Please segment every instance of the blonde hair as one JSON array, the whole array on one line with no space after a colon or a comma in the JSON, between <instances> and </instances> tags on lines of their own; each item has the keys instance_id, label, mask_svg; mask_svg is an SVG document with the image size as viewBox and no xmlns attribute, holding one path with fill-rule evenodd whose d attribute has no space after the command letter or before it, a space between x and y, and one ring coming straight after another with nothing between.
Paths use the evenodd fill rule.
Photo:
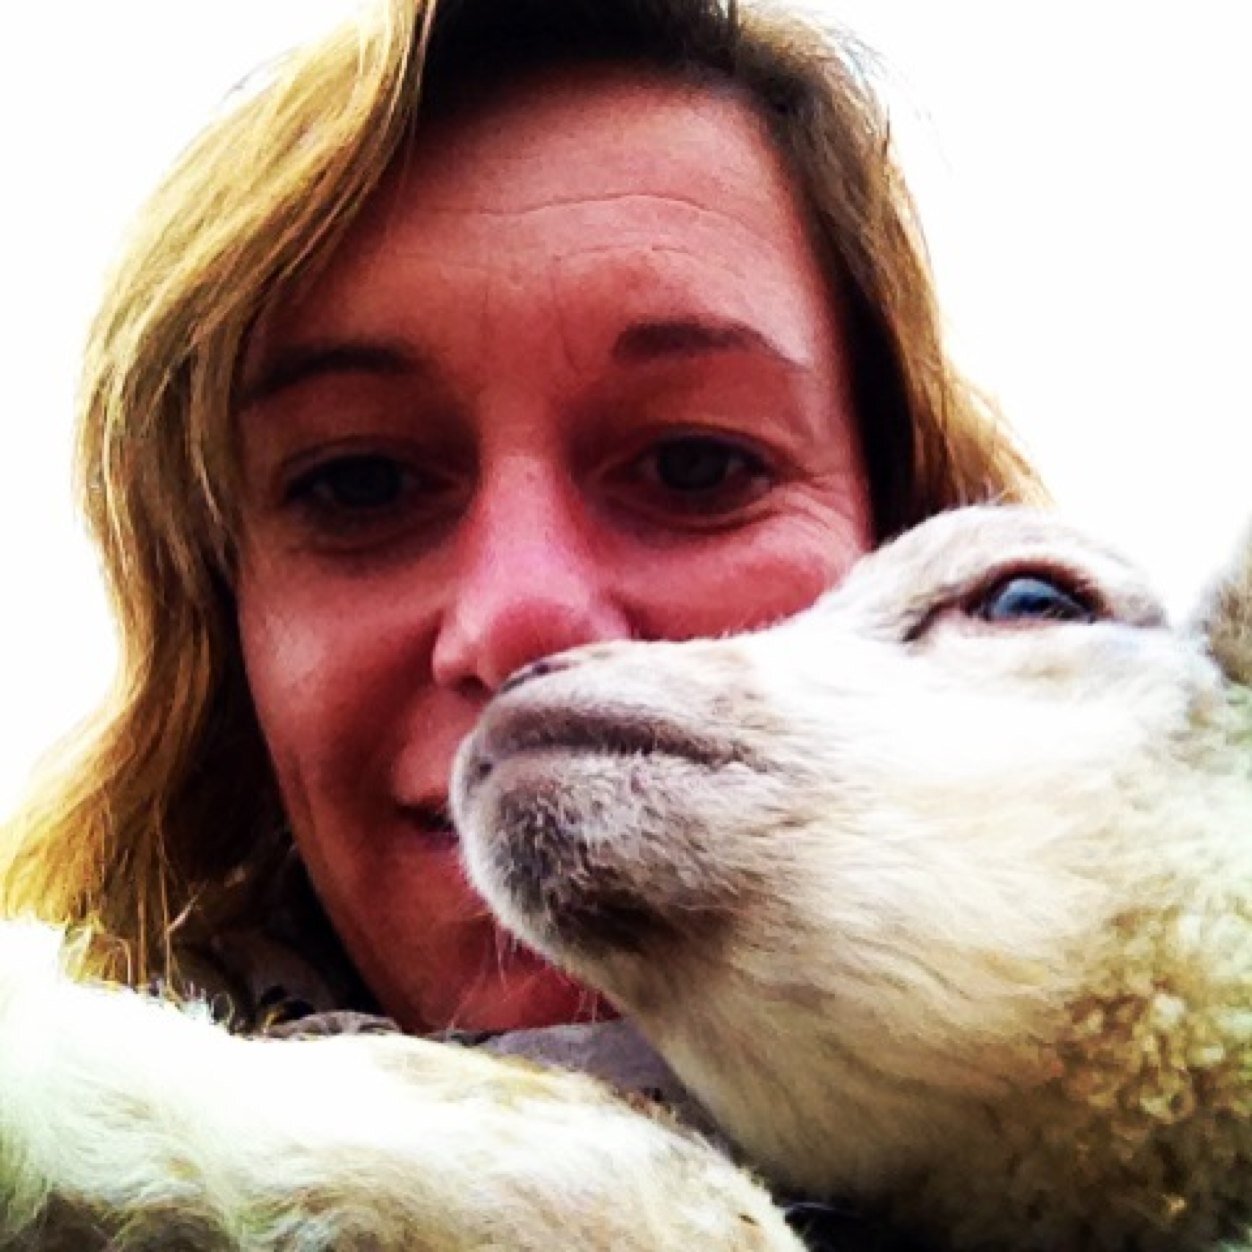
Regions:
<instances>
[{"instance_id":1,"label":"blonde hair","mask_svg":"<svg viewBox=\"0 0 1252 1252\"><path fill-rule=\"evenodd\" d=\"M237 640L231 589L236 476L231 417L243 347L259 316L324 263L415 128L418 109L446 109L505 78L570 62L622 62L733 86L764 116L808 203L822 260L848 301L847 319L877 532L884 538L941 509L974 500L1039 498L1038 483L988 409L950 367L912 207L889 152L887 121L852 57L803 26L702 0L381 0L352 24L271 68L263 85L227 110L182 157L141 216L94 325L86 355L79 425L78 472L83 505L102 558L120 637L120 670L109 703L42 775L7 836L0 911L92 925L120 941L127 958L119 972L138 982L171 974L171 931L180 920L205 933L256 913L256 893L289 845L267 753L253 714Z\"/></svg>"}]
</instances>

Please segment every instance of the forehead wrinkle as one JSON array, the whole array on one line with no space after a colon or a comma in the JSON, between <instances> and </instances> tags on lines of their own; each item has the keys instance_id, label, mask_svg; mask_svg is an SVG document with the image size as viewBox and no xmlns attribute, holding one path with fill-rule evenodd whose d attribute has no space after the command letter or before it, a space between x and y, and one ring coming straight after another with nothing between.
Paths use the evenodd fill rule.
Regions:
<instances>
[{"instance_id":1,"label":"forehead wrinkle","mask_svg":"<svg viewBox=\"0 0 1252 1252\"><path fill-rule=\"evenodd\" d=\"M470 204L458 206L448 202L432 205L418 201L415 207L418 218L429 217L432 236L431 251L449 269L455 263L471 269L467 254L480 247L484 255L478 265L488 264L502 231L508 231L507 245L512 254L551 248L551 237L543 234L549 214L569 214L560 257L566 258L633 249L650 253L695 253L691 240L683 234L694 230L721 241L729 234L741 237L752 255L765 253L784 258L789 246L809 251L812 245L800 219L780 206L745 206L744 214L703 203L699 198L638 192L602 196L578 196L507 208ZM378 256L414 255L413 241L400 248L392 231L383 231L372 249ZM457 234L455 253L441 247L438 241L446 225ZM537 243L526 237L531 224L540 235ZM581 238L589 228L598 234L594 240ZM613 232L609 240L603 236L607 227ZM681 246L669 237L682 237Z\"/></svg>"},{"instance_id":2,"label":"forehead wrinkle","mask_svg":"<svg viewBox=\"0 0 1252 1252\"><path fill-rule=\"evenodd\" d=\"M460 269L472 273L491 267L499 245L498 224L509 227L508 249L515 256L535 248L515 225L533 218L538 224L547 213L584 208L590 213L624 202L678 206L702 219L700 226L721 240L729 227L750 239L754 253L770 252L786 260L784 249L790 235L806 250L810 244L789 214L772 209L772 221L754 225L737 214L703 204L696 198L634 192L602 197L575 197L513 209L495 209L484 206L431 205L418 201L415 215L453 221L454 229L470 226L475 218L483 223L482 231L469 230L469 238L457 238L455 250L441 245L437 236L442 222L435 224L436 238L424 241L420 234L400 242L401 235L416 233L401 227L384 226L360 258L366 264L385 264L400 257L425 257L437 261L444 270ZM556 261L620 252L686 255L698 260L700 253L688 240L680 244L665 239L668 232L690 230L691 222L666 221L664 214L612 221L614 236L610 241L583 241L572 223ZM551 250L551 238L541 240L541 250ZM474 244L481 248L481 255L475 256Z\"/></svg>"},{"instance_id":3,"label":"forehead wrinkle","mask_svg":"<svg viewBox=\"0 0 1252 1252\"><path fill-rule=\"evenodd\" d=\"M598 194L578 194L566 196L555 196L509 209L494 209L481 204L463 204L419 202L420 212L438 215L452 215L463 216L467 213L485 217L517 218L577 206L613 205L636 201L645 203L654 201L682 206L698 213L724 217L733 221L740 221L736 216L704 202L701 198L674 192L625 190Z\"/></svg>"}]
</instances>

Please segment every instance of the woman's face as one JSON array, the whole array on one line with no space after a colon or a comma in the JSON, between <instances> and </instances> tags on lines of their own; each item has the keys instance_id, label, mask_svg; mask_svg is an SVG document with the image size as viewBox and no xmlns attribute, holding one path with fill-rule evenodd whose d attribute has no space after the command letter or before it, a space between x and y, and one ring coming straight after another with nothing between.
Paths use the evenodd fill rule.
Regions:
<instances>
[{"instance_id":1,"label":"woman's face","mask_svg":"<svg viewBox=\"0 0 1252 1252\"><path fill-rule=\"evenodd\" d=\"M452 755L487 700L513 669L542 655L597 640L701 637L753 627L801 609L837 580L869 542L869 515L840 326L786 176L753 112L731 96L635 75L573 74L513 89L481 111L429 126L313 286L264 325L249 353L239 425L246 481L238 621L253 695L297 844L334 924L383 1007L407 1028L506 1028L573 1020L591 998L500 936L464 879L444 809Z\"/></svg>"}]
</instances>

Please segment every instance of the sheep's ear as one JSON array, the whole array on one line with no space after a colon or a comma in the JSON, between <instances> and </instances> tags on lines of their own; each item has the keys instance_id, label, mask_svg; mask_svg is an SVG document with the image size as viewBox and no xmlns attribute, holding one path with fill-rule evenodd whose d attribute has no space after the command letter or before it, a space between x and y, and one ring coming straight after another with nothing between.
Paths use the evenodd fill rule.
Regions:
<instances>
[{"instance_id":1,"label":"sheep's ear","mask_svg":"<svg viewBox=\"0 0 1252 1252\"><path fill-rule=\"evenodd\" d=\"M1203 597L1193 619L1194 625L1206 640L1211 653L1224 672L1232 681L1245 686L1252 686L1252 527L1245 532L1233 559Z\"/></svg>"}]
</instances>

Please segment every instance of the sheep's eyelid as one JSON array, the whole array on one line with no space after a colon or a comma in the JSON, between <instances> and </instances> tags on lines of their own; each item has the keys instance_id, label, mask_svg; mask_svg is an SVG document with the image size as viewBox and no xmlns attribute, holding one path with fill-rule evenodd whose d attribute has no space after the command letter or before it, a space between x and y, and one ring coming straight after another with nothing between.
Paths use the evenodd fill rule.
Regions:
<instances>
[{"instance_id":1,"label":"sheep's eyelid","mask_svg":"<svg viewBox=\"0 0 1252 1252\"><path fill-rule=\"evenodd\" d=\"M955 611L970 620L980 620L973 608L999 586L1018 578L1031 578L1050 583L1090 611L1092 622L1104 621L1117 617L1095 581L1071 567L1030 560L1003 564L987 571L971 584L945 587L935 601L908 626L901 640L906 644L914 644L923 637L937 620ZM1010 629L1003 625L985 623L990 630ZM1085 624L1059 621L1055 624Z\"/></svg>"}]
</instances>

